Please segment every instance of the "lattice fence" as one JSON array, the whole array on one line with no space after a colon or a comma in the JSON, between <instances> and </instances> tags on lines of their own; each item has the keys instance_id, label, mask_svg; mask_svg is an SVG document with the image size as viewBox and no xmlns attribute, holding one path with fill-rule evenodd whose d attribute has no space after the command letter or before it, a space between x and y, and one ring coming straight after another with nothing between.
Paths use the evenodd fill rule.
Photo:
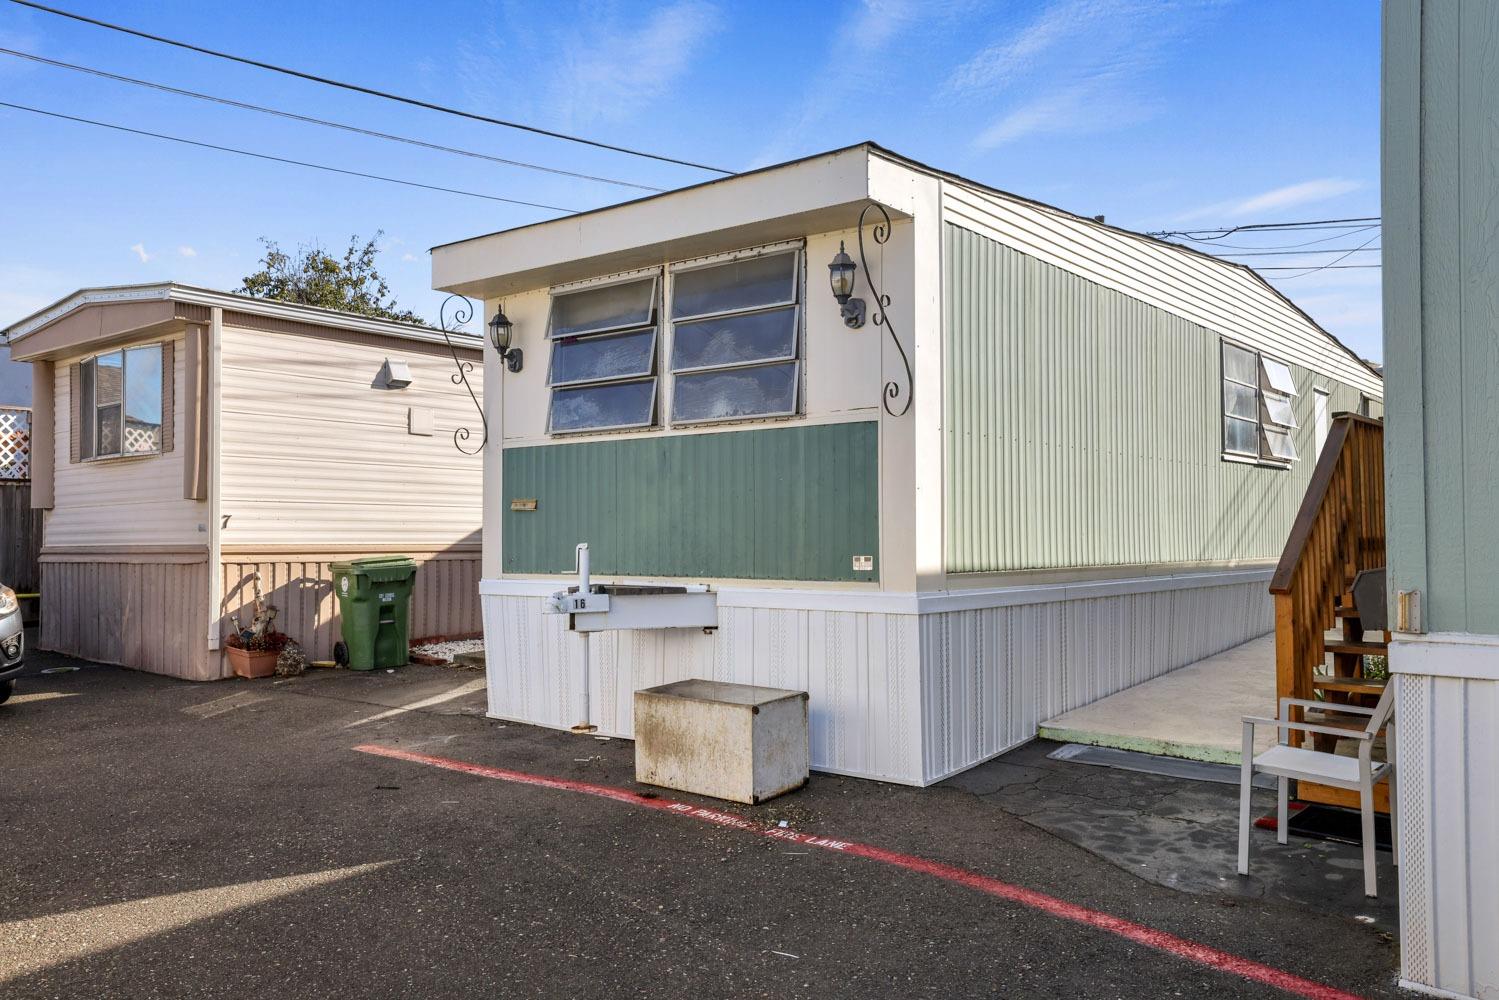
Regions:
<instances>
[{"instance_id":1,"label":"lattice fence","mask_svg":"<svg viewBox=\"0 0 1499 1000\"><path fill-rule=\"evenodd\" d=\"M0 480L13 481L30 480L31 430L31 410L22 408L0 407Z\"/></svg>"}]
</instances>

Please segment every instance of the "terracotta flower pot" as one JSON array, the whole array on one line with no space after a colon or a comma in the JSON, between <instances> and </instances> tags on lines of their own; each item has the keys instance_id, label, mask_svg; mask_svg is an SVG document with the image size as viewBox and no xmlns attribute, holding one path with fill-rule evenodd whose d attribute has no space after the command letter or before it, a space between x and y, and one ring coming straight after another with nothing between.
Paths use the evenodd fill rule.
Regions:
<instances>
[{"instance_id":1,"label":"terracotta flower pot","mask_svg":"<svg viewBox=\"0 0 1499 1000\"><path fill-rule=\"evenodd\" d=\"M233 672L238 676L246 678L262 678L274 675L279 653L275 651L252 651L230 646L226 647Z\"/></svg>"}]
</instances>

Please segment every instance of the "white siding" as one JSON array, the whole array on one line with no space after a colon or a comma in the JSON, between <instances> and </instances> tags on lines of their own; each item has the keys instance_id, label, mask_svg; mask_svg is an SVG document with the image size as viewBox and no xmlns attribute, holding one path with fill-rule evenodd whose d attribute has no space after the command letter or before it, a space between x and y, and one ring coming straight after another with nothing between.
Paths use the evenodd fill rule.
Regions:
<instances>
[{"instance_id":1,"label":"white siding","mask_svg":"<svg viewBox=\"0 0 1499 1000\"><path fill-rule=\"evenodd\" d=\"M1016 198L950 182L944 184L944 215L946 220L1100 284L1232 337L1281 359L1344 382L1382 399L1382 381L1254 275L1243 270Z\"/></svg>"},{"instance_id":2,"label":"white siding","mask_svg":"<svg viewBox=\"0 0 1499 1000\"><path fill-rule=\"evenodd\" d=\"M453 442L454 430L466 426L473 432L465 447L476 448L483 430L478 413L462 386L453 384L454 364L444 348L418 344L395 346L291 333L271 333L224 327L222 341L222 513L227 519L221 539L226 552L245 546L273 546L286 550L403 546L433 552L452 546L478 544L481 513L481 460L459 453ZM385 358L407 362L414 382L401 391L373 387ZM409 407L430 409L434 416L434 435L421 436L408 433ZM477 363L469 378L478 393L483 373Z\"/></svg>"},{"instance_id":3,"label":"white siding","mask_svg":"<svg viewBox=\"0 0 1499 1000\"><path fill-rule=\"evenodd\" d=\"M633 691L693 676L809 692L812 767L816 769L911 784L921 783L915 615L734 606L720 606L720 628L713 636L689 630L595 632L587 638L567 630L566 616L543 613L541 597L485 594L482 598L488 665L490 715L564 729L588 718L603 735L633 737Z\"/></svg>"},{"instance_id":4,"label":"white siding","mask_svg":"<svg viewBox=\"0 0 1499 1000\"><path fill-rule=\"evenodd\" d=\"M184 339L179 335L174 339L174 448L165 455L73 463L69 461L70 430L76 415L70 392L69 369L78 357L58 361L55 366L55 506L46 517L45 542L46 546L146 546L207 544L207 503L183 499L183 427L190 394L184 390Z\"/></svg>"},{"instance_id":5,"label":"white siding","mask_svg":"<svg viewBox=\"0 0 1499 1000\"><path fill-rule=\"evenodd\" d=\"M1493 1000L1499 996L1499 883L1499 737L1492 723L1499 715L1499 680L1396 673L1397 768L1400 851L1402 979L1448 991L1448 995ZM1401 649L1392 656L1392 668L1398 671Z\"/></svg>"},{"instance_id":6,"label":"white siding","mask_svg":"<svg viewBox=\"0 0 1499 1000\"><path fill-rule=\"evenodd\" d=\"M1273 610L1263 579L1254 582L922 615L920 639L922 671L924 778L929 783L957 773L1035 737L1040 722L1263 635L1273 627Z\"/></svg>"}]
</instances>

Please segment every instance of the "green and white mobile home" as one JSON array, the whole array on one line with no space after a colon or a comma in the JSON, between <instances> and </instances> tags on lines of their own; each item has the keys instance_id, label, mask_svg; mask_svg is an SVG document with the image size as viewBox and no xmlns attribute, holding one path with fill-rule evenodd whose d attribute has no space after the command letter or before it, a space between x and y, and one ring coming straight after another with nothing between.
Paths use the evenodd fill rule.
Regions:
<instances>
[{"instance_id":1,"label":"green and white mobile home","mask_svg":"<svg viewBox=\"0 0 1499 1000\"><path fill-rule=\"evenodd\" d=\"M502 311L513 326L511 365L487 346L483 598L492 716L629 737L633 690L693 675L809 691L814 768L915 784L934 782L1034 737L1038 722L1270 631L1268 583L1332 412L1380 410L1380 376L1247 269L998 191L865 144L608 208L435 248L434 286L484 300L486 318ZM713 628L620 627L590 632L549 609L549 597L574 581L577 544L587 543L593 581L701 586L716 609ZM866 321L848 323L828 279L841 248L851 257Z\"/></svg>"}]
</instances>

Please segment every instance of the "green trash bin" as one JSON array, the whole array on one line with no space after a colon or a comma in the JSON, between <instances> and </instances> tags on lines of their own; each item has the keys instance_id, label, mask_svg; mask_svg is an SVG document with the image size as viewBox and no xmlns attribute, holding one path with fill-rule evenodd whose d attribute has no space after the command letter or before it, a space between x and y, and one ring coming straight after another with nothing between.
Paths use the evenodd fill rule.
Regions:
<instances>
[{"instance_id":1,"label":"green trash bin","mask_svg":"<svg viewBox=\"0 0 1499 1000\"><path fill-rule=\"evenodd\" d=\"M416 562L405 556L387 556L332 563L333 585L340 605L343 657L335 649L335 659L352 669L365 670L403 666L408 662L409 608L416 572Z\"/></svg>"}]
</instances>

